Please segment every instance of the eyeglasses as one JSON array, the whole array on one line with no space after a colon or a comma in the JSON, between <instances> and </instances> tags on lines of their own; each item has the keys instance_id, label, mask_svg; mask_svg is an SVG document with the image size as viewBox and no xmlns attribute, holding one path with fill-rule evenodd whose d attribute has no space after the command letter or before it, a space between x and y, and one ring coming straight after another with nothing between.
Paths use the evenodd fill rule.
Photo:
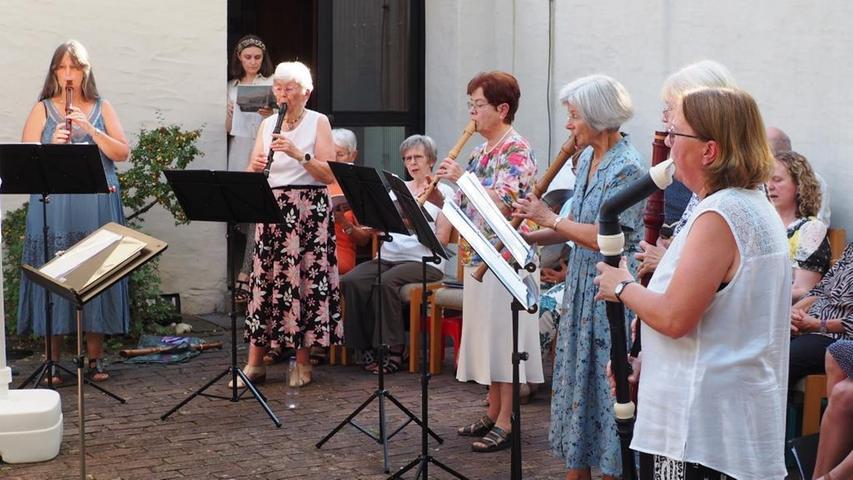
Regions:
<instances>
[{"instance_id":1,"label":"eyeglasses","mask_svg":"<svg viewBox=\"0 0 853 480\"><path fill-rule=\"evenodd\" d=\"M490 105L488 102L484 102L476 103L468 100L467 105L468 110L470 110L474 109L479 111L480 110Z\"/></svg>"},{"instance_id":2,"label":"eyeglasses","mask_svg":"<svg viewBox=\"0 0 853 480\"><path fill-rule=\"evenodd\" d=\"M410 162L415 163L419 162L425 158L425 156L423 155L412 155L408 156L402 157L402 161L404 164Z\"/></svg>"},{"instance_id":3,"label":"eyeglasses","mask_svg":"<svg viewBox=\"0 0 853 480\"><path fill-rule=\"evenodd\" d=\"M291 94L300 90L300 88L296 86L292 86L292 85L284 87L277 85L274 84L273 87L275 90L282 91L288 94Z\"/></svg>"},{"instance_id":4,"label":"eyeglasses","mask_svg":"<svg viewBox=\"0 0 853 480\"><path fill-rule=\"evenodd\" d=\"M674 137L678 136L683 137L696 139L705 142L712 140L699 136L693 135L676 132L674 129L674 126L670 126L667 131L667 135L666 139L671 143L674 141Z\"/></svg>"}]
</instances>

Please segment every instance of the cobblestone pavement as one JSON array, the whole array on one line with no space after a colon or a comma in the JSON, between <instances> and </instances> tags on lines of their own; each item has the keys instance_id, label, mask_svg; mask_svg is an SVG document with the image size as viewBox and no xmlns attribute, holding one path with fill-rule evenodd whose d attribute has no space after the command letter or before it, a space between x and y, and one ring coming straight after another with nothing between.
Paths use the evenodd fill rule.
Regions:
<instances>
[{"instance_id":1,"label":"cobblestone pavement","mask_svg":"<svg viewBox=\"0 0 853 480\"><path fill-rule=\"evenodd\" d=\"M163 422L160 416L229 365L229 335L220 330L198 336L227 342L225 350L205 352L188 363L176 365L110 365L111 379L103 385L128 400L124 405L89 388L86 393L87 471L95 479L165 479L182 478L205 479L383 479L381 446L351 426L346 426L319 450L313 445L329 432L376 389L376 377L355 366L323 366L315 368L314 383L300 390L297 410L285 410L285 363L269 367L266 385L260 387L284 425L278 429L252 397L239 402L198 397ZM454 429L484 414L485 387L457 382L449 372L452 350L448 348L444 372L432 378L429 391L430 427L445 440L441 445L431 440L429 454L471 479L510 479L510 451L481 454L470 452L470 440L456 435ZM0 464L0 479L79 479L79 461L76 387L64 387L60 390L65 423L60 456L46 463L18 465ZM561 461L550 454L547 439L549 404L546 393L522 408L524 479L560 479L566 475ZM420 429L412 422L389 441L391 472L401 468L420 453ZM401 372L386 377L386 388L404 405L420 416L420 375ZM373 402L358 417L359 423L372 430L378 430L378 402ZM406 418L389 402L386 410L392 430ZM23 374L28 374L37 363L34 357L13 365ZM454 478L431 465L429 478ZM208 391L225 395L229 393L224 380ZM244 359L246 346L240 342L238 357ZM416 478L411 471L402 478Z\"/></svg>"}]
</instances>

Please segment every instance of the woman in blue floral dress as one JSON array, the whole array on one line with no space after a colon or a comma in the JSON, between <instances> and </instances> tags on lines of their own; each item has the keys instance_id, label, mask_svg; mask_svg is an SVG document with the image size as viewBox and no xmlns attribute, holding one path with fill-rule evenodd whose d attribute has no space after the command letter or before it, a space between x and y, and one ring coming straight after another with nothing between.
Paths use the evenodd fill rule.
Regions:
<instances>
[{"instance_id":1,"label":"woman in blue floral dress","mask_svg":"<svg viewBox=\"0 0 853 480\"><path fill-rule=\"evenodd\" d=\"M557 231L576 244L569 256L562 316L559 324L553 379L550 438L553 451L565 459L568 472L567 479L590 479L590 467L597 467L607 479L621 474L620 446L614 421L613 404L605 371L610 355L610 331L603 302L594 301L597 288L592 284L596 273L595 264L603 259L597 247L597 215L602 204L625 186L645 173L640 154L631 144L627 135L619 132L620 126L632 116L633 110L629 94L619 82L603 74L580 78L562 88L560 100L568 109L567 127L583 151L578 160L577 176L570 215L562 218L533 197L516 203L522 216ZM631 251L641 239L643 202L623 212L620 218L626 237L626 250Z\"/></svg>"}]
</instances>

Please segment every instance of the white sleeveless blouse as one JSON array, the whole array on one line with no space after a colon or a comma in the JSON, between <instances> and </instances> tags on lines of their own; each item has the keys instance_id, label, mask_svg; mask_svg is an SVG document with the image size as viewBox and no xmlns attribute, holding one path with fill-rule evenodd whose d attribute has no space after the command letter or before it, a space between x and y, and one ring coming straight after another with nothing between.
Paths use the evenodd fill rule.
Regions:
<instances>
[{"instance_id":1,"label":"white sleeveless blouse","mask_svg":"<svg viewBox=\"0 0 853 480\"><path fill-rule=\"evenodd\" d=\"M283 152L275 152L270 170L269 183L272 188L293 185L304 186L308 185L325 186L325 184L315 178L303 168L298 159L293 158ZM314 155L314 146L317 130L317 126L321 113L306 109L303 118L295 129L291 131L283 132L284 136L290 140L302 151ZM262 124L263 142L263 151L268 153L277 116L273 115L264 120Z\"/></svg>"},{"instance_id":2,"label":"white sleeveless blouse","mask_svg":"<svg viewBox=\"0 0 853 480\"><path fill-rule=\"evenodd\" d=\"M716 212L724 218L734 235L740 255L740 265L731 282L716 294L695 330L678 339L668 337L642 324L643 360L638 397L638 413L632 445L635 450L701 464L741 480L784 478L784 429L788 374L791 274L785 228L775 210L762 192L740 189L725 189L703 199L661 260L648 287L651 291L664 292L672 278L693 223L704 212Z\"/></svg>"}]
</instances>

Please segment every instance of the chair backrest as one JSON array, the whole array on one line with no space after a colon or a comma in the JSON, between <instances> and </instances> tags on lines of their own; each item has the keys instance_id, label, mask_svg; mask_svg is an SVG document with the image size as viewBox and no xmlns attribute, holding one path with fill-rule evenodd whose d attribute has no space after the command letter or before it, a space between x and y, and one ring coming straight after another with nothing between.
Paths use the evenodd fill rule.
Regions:
<instances>
[{"instance_id":1,"label":"chair backrest","mask_svg":"<svg viewBox=\"0 0 853 480\"><path fill-rule=\"evenodd\" d=\"M843 228L829 228L827 234L831 250L831 263L835 263L841 256L847 245L846 236L846 230Z\"/></svg>"}]
</instances>

